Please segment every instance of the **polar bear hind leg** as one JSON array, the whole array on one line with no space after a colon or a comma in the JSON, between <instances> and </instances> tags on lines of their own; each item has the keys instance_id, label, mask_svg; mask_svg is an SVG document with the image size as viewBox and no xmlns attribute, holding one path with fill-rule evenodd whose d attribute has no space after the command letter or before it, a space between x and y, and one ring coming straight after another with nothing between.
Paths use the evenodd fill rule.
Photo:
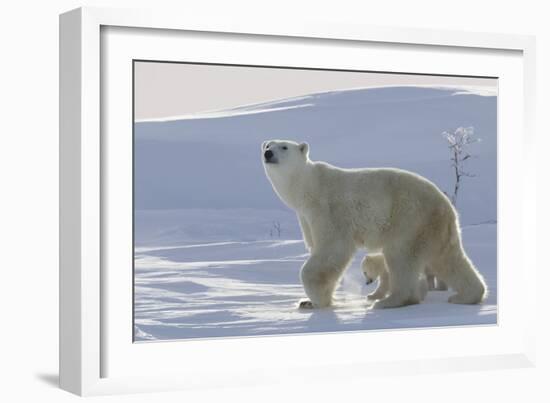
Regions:
<instances>
[{"instance_id":1,"label":"polar bear hind leg","mask_svg":"<svg viewBox=\"0 0 550 403\"><path fill-rule=\"evenodd\" d=\"M487 294L487 288L483 278L466 255L460 246L456 245L446 254L439 259L437 266L439 270L436 276L444 281L448 285L457 293L448 298L450 303L463 304L476 304L482 302Z\"/></svg>"}]
</instances>

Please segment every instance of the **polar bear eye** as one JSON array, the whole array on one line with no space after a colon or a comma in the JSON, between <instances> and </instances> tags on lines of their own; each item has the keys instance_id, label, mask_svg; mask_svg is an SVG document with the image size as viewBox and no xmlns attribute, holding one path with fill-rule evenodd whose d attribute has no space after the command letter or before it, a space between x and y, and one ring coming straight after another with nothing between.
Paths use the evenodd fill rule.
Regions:
<instances>
[{"instance_id":1,"label":"polar bear eye","mask_svg":"<svg viewBox=\"0 0 550 403\"><path fill-rule=\"evenodd\" d=\"M283 150L287 150L287 146L283 146L282 148Z\"/></svg>"}]
</instances>

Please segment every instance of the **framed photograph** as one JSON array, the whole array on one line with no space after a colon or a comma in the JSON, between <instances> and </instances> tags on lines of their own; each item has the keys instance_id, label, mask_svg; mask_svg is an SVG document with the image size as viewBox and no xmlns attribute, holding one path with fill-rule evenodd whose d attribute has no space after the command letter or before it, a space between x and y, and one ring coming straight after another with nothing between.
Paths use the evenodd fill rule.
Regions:
<instances>
[{"instance_id":1,"label":"framed photograph","mask_svg":"<svg viewBox=\"0 0 550 403\"><path fill-rule=\"evenodd\" d=\"M307 378L331 380L330 371L362 375L469 369L531 366L534 358L534 325L525 313L534 305L535 294L517 298L537 269L531 249L535 223L531 160L534 75L534 40L527 36L377 28L315 23L297 26L263 21L231 23L150 12L88 8L71 11L60 16L60 214L60 382L63 389L83 395L242 385Z\"/></svg>"}]
</instances>

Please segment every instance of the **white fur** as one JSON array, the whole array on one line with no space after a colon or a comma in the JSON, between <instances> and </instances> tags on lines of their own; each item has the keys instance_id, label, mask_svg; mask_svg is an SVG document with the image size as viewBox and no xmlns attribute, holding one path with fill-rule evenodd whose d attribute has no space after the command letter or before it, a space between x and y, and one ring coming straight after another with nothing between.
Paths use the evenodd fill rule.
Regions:
<instances>
[{"instance_id":1,"label":"white fur","mask_svg":"<svg viewBox=\"0 0 550 403\"><path fill-rule=\"evenodd\" d=\"M262 143L262 158L266 173L275 191L285 204L296 211L310 256L301 269L301 279L309 301L302 302L301 307L325 307L331 304L334 290L357 248L365 248L371 253L383 254L388 274L388 292L374 303L375 308L394 307L420 302L423 298L419 281L424 273L434 274L455 290L456 294L449 298L449 302L471 304L482 302L486 294L486 287L482 277L465 254L461 240L457 214L446 196L431 182L411 172L389 168L363 169L341 169L322 162L314 162L309 159L309 146L291 141L275 140ZM266 162L265 153L269 150L272 154L270 163Z\"/></svg>"},{"instance_id":2,"label":"white fur","mask_svg":"<svg viewBox=\"0 0 550 403\"><path fill-rule=\"evenodd\" d=\"M361 263L361 267L368 284L375 280L378 280L378 285L375 291L366 297L370 300L380 300L388 294L390 285L389 278L389 271L386 265L384 254L378 253L365 256ZM428 278L424 273L420 273L418 280L418 287L416 294L419 302L424 299L429 289ZM432 279L435 277L429 275Z\"/></svg>"}]
</instances>

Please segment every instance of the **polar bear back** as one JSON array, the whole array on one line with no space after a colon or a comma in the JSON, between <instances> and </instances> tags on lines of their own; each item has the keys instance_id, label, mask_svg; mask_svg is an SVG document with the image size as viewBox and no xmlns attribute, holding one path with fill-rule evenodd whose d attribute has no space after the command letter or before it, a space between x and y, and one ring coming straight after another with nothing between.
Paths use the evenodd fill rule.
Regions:
<instances>
[{"instance_id":1,"label":"polar bear back","mask_svg":"<svg viewBox=\"0 0 550 403\"><path fill-rule=\"evenodd\" d=\"M303 197L297 209L307 216L314 227L320 216L327 217L332 225L338 225L338 230L348 230L357 244L373 249L381 248L386 240L400 238L407 236L413 237L424 231L437 230L440 236L449 237L456 220L456 214L447 197L432 183L423 177L407 171L390 168L342 169L320 162L313 162L308 175L309 183L303 184Z\"/></svg>"}]
</instances>

